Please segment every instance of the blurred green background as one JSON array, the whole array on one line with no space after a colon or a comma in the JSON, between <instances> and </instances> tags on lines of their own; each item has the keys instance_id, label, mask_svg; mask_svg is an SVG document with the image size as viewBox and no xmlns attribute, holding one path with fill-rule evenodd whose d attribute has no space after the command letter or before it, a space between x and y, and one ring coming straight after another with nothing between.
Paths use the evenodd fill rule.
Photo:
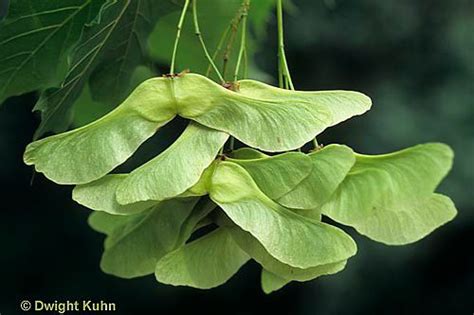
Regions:
<instances>
[{"instance_id":1,"label":"blurred green background","mask_svg":"<svg viewBox=\"0 0 474 315\"><path fill-rule=\"evenodd\" d=\"M295 86L302 90L349 89L362 91L372 97L375 106L369 113L328 130L318 139L323 143L344 143L363 153L382 153L429 141L439 141L451 144L456 154L454 169L439 189L454 198L459 210L457 218L422 241L403 247L391 247L375 243L347 229L358 243L359 251L343 272L308 283L295 283L267 297L259 288L259 270L255 263L248 264L224 286L207 291L158 285L152 276L133 280L124 280L103 274L98 267L102 248L102 236L89 229L86 220L88 212L70 199L70 187L57 186L38 174L31 187L32 170L22 163L22 153L39 121L31 111L37 97L35 93L10 99L0 109L0 187L2 215L0 222L0 314L20 314L19 303L23 299L55 301L90 299L117 302L118 314L180 314L185 312L216 314L472 314L474 310L474 188L474 0L387 0L383 1L365 0L295 0L285 19L287 52ZM256 65L265 73L274 76L276 68L276 28L274 16L270 16L268 25L261 35L263 42L256 56ZM166 146L183 124L178 121L150 142L129 165L150 159L149 148Z\"/></svg>"}]
</instances>

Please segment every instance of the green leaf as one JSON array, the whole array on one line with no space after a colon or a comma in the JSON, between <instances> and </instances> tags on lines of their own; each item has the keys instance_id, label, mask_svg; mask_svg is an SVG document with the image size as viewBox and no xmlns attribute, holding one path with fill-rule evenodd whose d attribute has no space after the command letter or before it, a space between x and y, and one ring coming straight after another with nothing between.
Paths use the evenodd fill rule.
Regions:
<instances>
[{"instance_id":1,"label":"green leaf","mask_svg":"<svg viewBox=\"0 0 474 315\"><path fill-rule=\"evenodd\" d=\"M228 134L199 125L191 122L181 136L166 150L156 157L132 172L118 185L116 194L118 202L122 204L126 204L150 200L162 200L172 198L184 192L198 182L205 169L210 165L217 155L219 150L224 144L228 138Z\"/></svg>"},{"instance_id":2,"label":"green leaf","mask_svg":"<svg viewBox=\"0 0 474 315\"><path fill-rule=\"evenodd\" d=\"M153 135L157 129L171 120L174 116L174 110L167 96L161 94L157 87L156 81L164 82L160 79L150 79L139 86L121 106L95 122L71 131L46 138L32 143L27 146L24 156L25 163L29 165L35 165L36 170L43 173L51 180L60 184L78 184L87 183L102 177L131 156L142 143Z\"/></svg>"},{"instance_id":3,"label":"green leaf","mask_svg":"<svg viewBox=\"0 0 474 315\"><path fill-rule=\"evenodd\" d=\"M416 146L390 154L371 156L357 154L355 164L348 175L329 202L323 206L323 214L327 215L338 222L352 226L359 232L379 242L394 245L401 245L417 241L430 233L435 229L449 221L456 215L456 210L451 200L447 197L435 194L433 192L452 166L453 153L449 147L443 144L435 143Z\"/></svg>"},{"instance_id":4,"label":"green leaf","mask_svg":"<svg viewBox=\"0 0 474 315\"><path fill-rule=\"evenodd\" d=\"M209 289L220 285L224 283L234 275L249 259L248 255L240 249L226 230L220 228L168 254L158 261L155 272L156 279L160 282L177 286L183 285L203 289Z\"/></svg>"},{"instance_id":5,"label":"green leaf","mask_svg":"<svg viewBox=\"0 0 474 315\"><path fill-rule=\"evenodd\" d=\"M250 232L264 247L271 255L280 261L293 267L306 268L345 260L352 256L356 253L356 245L350 237L338 228L301 216L277 204L262 193L245 169L236 164L229 162L221 162L215 169L210 194L211 199L219 205L234 223L246 231Z\"/></svg>"},{"instance_id":6,"label":"green leaf","mask_svg":"<svg viewBox=\"0 0 474 315\"><path fill-rule=\"evenodd\" d=\"M198 222L215 208L215 204L204 201L197 204L198 198L189 198L187 199L176 199L163 202L145 213L133 216L133 220L119 226L110 233L106 241L106 248L101 261L101 268L106 272L120 277L129 278L145 275L153 273L157 261L167 253L183 245L190 236Z\"/></svg>"},{"instance_id":7,"label":"green leaf","mask_svg":"<svg viewBox=\"0 0 474 315\"><path fill-rule=\"evenodd\" d=\"M116 27L120 27L120 31L115 31L111 40L106 46L102 60L96 67L91 75L90 80L91 91L95 100L110 104L119 104L126 96L134 86L130 86L130 82L136 67L147 62L147 40L149 35L153 29L157 20L178 7L170 1L140 0L131 1L124 15L122 24Z\"/></svg>"},{"instance_id":8,"label":"green leaf","mask_svg":"<svg viewBox=\"0 0 474 315\"><path fill-rule=\"evenodd\" d=\"M290 152L266 158L241 160L237 159L228 159L228 161L233 162L243 167L251 176L262 192L272 199L277 199L291 191L301 182L310 175L313 169L313 165L311 159L303 153L295 152Z\"/></svg>"},{"instance_id":9,"label":"green leaf","mask_svg":"<svg viewBox=\"0 0 474 315\"><path fill-rule=\"evenodd\" d=\"M75 0L53 1L21 0L13 0L10 5L8 17L0 23L0 104L8 97L56 85L63 79L68 55L71 49L80 38L84 25L95 19L105 0Z\"/></svg>"},{"instance_id":10,"label":"green leaf","mask_svg":"<svg viewBox=\"0 0 474 315\"><path fill-rule=\"evenodd\" d=\"M127 178L128 174L113 174L105 176L102 178L90 183L76 186L73 191L72 198L80 204L94 210L107 212L111 214L128 215L138 213L143 211L158 203L157 201L144 201L126 205L122 205L117 202L116 195L117 187Z\"/></svg>"},{"instance_id":11,"label":"green leaf","mask_svg":"<svg viewBox=\"0 0 474 315\"><path fill-rule=\"evenodd\" d=\"M291 281L282 278L270 272L265 269L262 269L261 276L261 283L262 289L264 293L269 294L282 288Z\"/></svg>"},{"instance_id":12,"label":"green leaf","mask_svg":"<svg viewBox=\"0 0 474 315\"><path fill-rule=\"evenodd\" d=\"M98 71L102 69L109 78L116 71L121 72L110 83L114 86L114 90L123 88L123 91L117 92L120 97L128 92L129 85L124 87L120 84L128 84L131 76L127 77L133 67L138 65L141 59L135 59L136 55L129 50L125 52L124 59L118 60L116 55L117 49L121 49L123 44L136 46L136 42L126 37L133 35L137 26L135 22L151 0L117 0L107 7L101 15L100 23L93 25L85 30L83 35L75 50L65 78L60 88L47 90L41 96L34 109L41 112L42 121L35 134L35 139L48 132L59 132L65 130L69 127L72 106L79 96L94 69L102 62ZM113 66L108 66L107 62L112 62ZM124 44L124 36L128 42ZM110 89L110 85L103 88ZM94 86L96 93L98 88ZM110 68L116 66L120 68Z\"/></svg>"},{"instance_id":13,"label":"green leaf","mask_svg":"<svg viewBox=\"0 0 474 315\"><path fill-rule=\"evenodd\" d=\"M300 282L312 280L323 275L335 274L345 268L346 262L345 260L332 263L319 265L305 269L293 267L280 261L271 255L258 240L249 233L237 227L230 227L232 228L227 228L235 241L250 257L258 262L265 269L282 279L288 281L300 281Z\"/></svg>"},{"instance_id":14,"label":"green leaf","mask_svg":"<svg viewBox=\"0 0 474 315\"><path fill-rule=\"evenodd\" d=\"M289 208L300 209L313 209L320 208L324 203L328 201L337 188L344 179L355 162L354 152L348 147L341 145L330 145L309 154L313 166L311 175L307 177L292 190L279 198L272 198L282 205Z\"/></svg>"},{"instance_id":15,"label":"green leaf","mask_svg":"<svg viewBox=\"0 0 474 315\"><path fill-rule=\"evenodd\" d=\"M344 91L302 92L284 90L253 81L240 81L240 92L230 91L202 76L194 74L188 74L173 80L180 115L212 128L227 132L242 142L252 147L272 152L292 150L300 147L328 127L338 123L355 115L362 114L370 108L371 102L369 98L361 93Z\"/></svg>"}]
</instances>

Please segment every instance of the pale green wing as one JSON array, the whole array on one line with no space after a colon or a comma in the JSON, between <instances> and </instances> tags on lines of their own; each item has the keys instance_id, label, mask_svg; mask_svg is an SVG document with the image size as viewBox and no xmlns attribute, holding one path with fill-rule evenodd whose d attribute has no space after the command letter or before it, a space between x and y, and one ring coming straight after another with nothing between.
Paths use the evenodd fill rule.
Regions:
<instances>
[{"instance_id":1,"label":"pale green wing","mask_svg":"<svg viewBox=\"0 0 474 315\"><path fill-rule=\"evenodd\" d=\"M224 283L234 275L249 259L248 255L240 249L233 239L225 229L220 228L168 254L158 261L155 272L156 280L162 283L178 286L189 286L202 289L209 289L220 285Z\"/></svg>"},{"instance_id":2,"label":"pale green wing","mask_svg":"<svg viewBox=\"0 0 474 315\"><path fill-rule=\"evenodd\" d=\"M300 215L317 221L321 221L322 217L322 210L321 208L317 208L315 209L292 209L292 211Z\"/></svg>"},{"instance_id":3,"label":"pale green wing","mask_svg":"<svg viewBox=\"0 0 474 315\"><path fill-rule=\"evenodd\" d=\"M117 231L130 222L137 222L144 218L144 213L137 213L129 215L119 215L98 211L93 211L89 216L88 223L92 229L108 236L115 231ZM213 222L206 216L206 215L216 208L216 205L206 198L200 200L193 210L193 213L186 219L189 223L185 225L185 228L180 231L181 238L184 242L186 237L190 232L191 230L194 231ZM106 243L111 243L109 239Z\"/></svg>"},{"instance_id":4,"label":"pale green wing","mask_svg":"<svg viewBox=\"0 0 474 315\"><path fill-rule=\"evenodd\" d=\"M93 182L86 184L76 186L73 191L72 197L76 202L93 210L107 212L111 214L128 215L138 213L143 211L158 203L158 201L150 201L138 202L126 205L122 205L117 202L116 193L117 188L128 175L126 174L110 174L112 175L107 175Z\"/></svg>"},{"instance_id":5,"label":"pale green wing","mask_svg":"<svg viewBox=\"0 0 474 315\"><path fill-rule=\"evenodd\" d=\"M337 221L354 227L361 233L373 239L387 244L398 245L414 242L424 237L438 227L451 220L457 214L453 202L447 197L432 193L451 168L453 153L448 146L436 143L430 143L410 148L390 154L373 156L361 155L356 155L356 162L346 178L328 203L323 206L323 213Z\"/></svg>"},{"instance_id":6,"label":"pale green wing","mask_svg":"<svg viewBox=\"0 0 474 315\"><path fill-rule=\"evenodd\" d=\"M104 212L94 211L89 215L88 219L88 223L91 228L96 231L103 234L109 235L115 230L128 223L136 218L141 216L141 214L127 215L129 216L119 215L114 215Z\"/></svg>"},{"instance_id":7,"label":"pale green wing","mask_svg":"<svg viewBox=\"0 0 474 315\"><path fill-rule=\"evenodd\" d=\"M269 294L282 288L291 281L280 277L274 274L263 268L261 272L261 286L264 293Z\"/></svg>"},{"instance_id":8,"label":"pale green wing","mask_svg":"<svg viewBox=\"0 0 474 315\"><path fill-rule=\"evenodd\" d=\"M221 207L233 222L246 231L250 232L265 248L272 256L285 263L294 267L305 268L346 260L356 253L356 246L353 240L340 229L299 215L279 205L267 197L258 187L247 172L237 164L229 162L221 162L217 166L212 179L210 194L211 199Z\"/></svg>"},{"instance_id":9,"label":"pale green wing","mask_svg":"<svg viewBox=\"0 0 474 315\"><path fill-rule=\"evenodd\" d=\"M93 182L76 186L73 190L72 198L80 204L93 210L106 212L117 215L132 215L143 211L159 203L160 201L151 200L147 201L141 201L124 205L118 203L116 197L116 191L120 184L130 175L126 174L109 174ZM212 162L209 168L205 169L198 182L183 193L178 195L179 198L204 196L208 193L212 174L216 164Z\"/></svg>"},{"instance_id":10,"label":"pale green wing","mask_svg":"<svg viewBox=\"0 0 474 315\"><path fill-rule=\"evenodd\" d=\"M362 93L353 91L338 90L328 91L293 91L276 87L254 80L243 80L239 82L239 92L245 95L253 98L277 101L281 104L286 104L289 106L297 106L304 103L311 104L315 107L325 108L330 112L332 120L330 123L325 121L324 129L328 127L336 125L354 116L361 115L370 110L372 103L370 98Z\"/></svg>"},{"instance_id":11,"label":"pale green wing","mask_svg":"<svg viewBox=\"0 0 474 315\"><path fill-rule=\"evenodd\" d=\"M204 197L199 199L198 203L194 207L191 213L185 221L179 230L179 235L177 244L180 246L186 243L190 237L193 232L211 223L208 216L211 212L217 208L217 205L208 197ZM189 199L194 199L193 197Z\"/></svg>"},{"instance_id":12,"label":"pale green wing","mask_svg":"<svg viewBox=\"0 0 474 315\"><path fill-rule=\"evenodd\" d=\"M217 164L217 161L213 161L209 167L205 169L197 183L180 195L180 197L193 196L203 196L208 194L210 189L211 181L215 168Z\"/></svg>"},{"instance_id":13,"label":"pale green wing","mask_svg":"<svg viewBox=\"0 0 474 315\"><path fill-rule=\"evenodd\" d=\"M101 262L101 267L104 272L126 278L136 277L153 273L157 261L166 254L184 244L191 234L198 222L214 209L215 205L211 203L196 203L199 198L188 198L164 201L152 209L138 215L124 224L116 224L106 240L104 253Z\"/></svg>"},{"instance_id":14,"label":"pale green wing","mask_svg":"<svg viewBox=\"0 0 474 315\"><path fill-rule=\"evenodd\" d=\"M344 179L355 162L354 152L348 147L341 145L329 145L308 155L313 163L312 173L307 177L292 190L286 194L275 200L285 207L296 209L315 209L321 207L324 203L328 201L337 188Z\"/></svg>"},{"instance_id":15,"label":"pale green wing","mask_svg":"<svg viewBox=\"0 0 474 315\"><path fill-rule=\"evenodd\" d=\"M334 274L344 269L347 261L339 261L332 263L320 265L304 269L300 268L296 268L282 262L277 259L270 254L259 241L250 234L237 227L229 227L227 228L237 244L253 259L257 261L262 267L280 278L290 281L308 281L324 275Z\"/></svg>"},{"instance_id":16,"label":"pale green wing","mask_svg":"<svg viewBox=\"0 0 474 315\"><path fill-rule=\"evenodd\" d=\"M365 95L355 92L340 91L328 92L303 92L287 91L251 81L245 81L240 84L240 92L234 92L219 85L202 76L194 74L188 74L174 79L175 96L178 103L180 115L212 128L224 131L250 146L271 152L292 150L300 147L328 127L352 116L360 114L368 110L371 105L370 99Z\"/></svg>"},{"instance_id":17,"label":"pale green wing","mask_svg":"<svg viewBox=\"0 0 474 315\"><path fill-rule=\"evenodd\" d=\"M155 133L158 128L172 119L177 112L183 117L195 120L209 127L229 133L247 144L269 151L283 151L299 147L333 123L333 109L329 109L327 99L333 99L332 93L343 93L345 97L334 97L334 103L347 102L348 108L370 107L370 99L356 92L321 92L322 97L318 93L292 92L305 97L287 95L281 99L273 97L276 88L268 88L268 99L230 91L200 75L187 74L176 78L155 78L142 83L121 106L104 117L81 128L33 142L27 147L24 158L26 164L30 165L34 164L37 170L55 182L62 184L81 184L93 181L103 176L130 157L141 144Z\"/></svg>"},{"instance_id":18,"label":"pale green wing","mask_svg":"<svg viewBox=\"0 0 474 315\"><path fill-rule=\"evenodd\" d=\"M234 150L228 155L232 158L237 159L259 159L269 157L269 156L255 149L248 147L245 147Z\"/></svg>"},{"instance_id":19,"label":"pale green wing","mask_svg":"<svg viewBox=\"0 0 474 315\"><path fill-rule=\"evenodd\" d=\"M176 112L169 90L169 81L161 78L147 80L142 84L116 109L100 119L83 127L64 133L48 137L32 143L27 146L24 156L24 160L27 165L35 165L36 170L45 174L48 179L60 184L81 184L93 181L103 176L130 157L144 141L151 137L158 129L172 119Z\"/></svg>"},{"instance_id":20,"label":"pale green wing","mask_svg":"<svg viewBox=\"0 0 474 315\"><path fill-rule=\"evenodd\" d=\"M163 200L172 198L184 192L198 182L203 172L211 163L217 155L219 150L224 144L228 138L228 134L223 132L208 128L195 123L190 123L183 133L169 148L159 155L145 164L131 172L118 186L116 194L117 200L120 204L128 204L141 201L154 200Z\"/></svg>"},{"instance_id":21,"label":"pale green wing","mask_svg":"<svg viewBox=\"0 0 474 315\"><path fill-rule=\"evenodd\" d=\"M310 158L305 154L298 152L289 152L265 158L255 159L233 159L229 158L228 160L242 166L251 176L262 192L272 199L277 199L291 191L301 182L311 174L313 169L313 164Z\"/></svg>"},{"instance_id":22,"label":"pale green wing","mask_svg":"<svg viewBox=\"0 0 474 315\"><path fill-rule=\"evenodd\" d=\"M365 235L374 240L390 245L402 245L414 242L424 237L437 228L450 221L456 216L457 212L456 208L453 202L449 197L438 194L433 194L428 198L420 202L415 201L405 203L401 202L396 206L374 209L373 213L364 220L356 221L353 225L358 232Z\"/></svg>"}]
</instances>

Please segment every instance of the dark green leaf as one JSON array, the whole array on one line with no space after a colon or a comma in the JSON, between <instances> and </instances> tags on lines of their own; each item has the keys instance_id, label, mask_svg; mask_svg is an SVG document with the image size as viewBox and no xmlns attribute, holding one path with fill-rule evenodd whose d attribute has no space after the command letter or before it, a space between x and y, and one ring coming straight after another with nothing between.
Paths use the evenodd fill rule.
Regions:
<instances>
[{"instance_id":1,"label":"dark green leaf","mask_svg":"<svg viewBox=\"0 0 474 315\"><path fill-rule=\"evenodd\" d=\"M73 0L51 1L25 0L12 0L10 6L8 17L0 23L0 105L8 96L18 95L28 92L57 85L64 78L68 55L71 49L80 38L84 25L93 21L96 17L105 1L101 0Z\"/></svg>"},{"instance_id":2,"label":"dark green leaf","mask_svg":"<svg viewBox=\"0 0 474 315\"><path fill-rule=\"evenodd\" d=\"M161 1L151 0L132 0L127 9L120 25L117 25L117 30L112 34L113 38L107 43L102 60L97 66L91 75L90 81L91 91L94 99L107 104L119 104L129 93L136 86L131 86L130 83L134 70L138 65L148 63L147 58L147 40L157 21L164 15L179 7L170 0Z\"/></svg>"}]
</instances>

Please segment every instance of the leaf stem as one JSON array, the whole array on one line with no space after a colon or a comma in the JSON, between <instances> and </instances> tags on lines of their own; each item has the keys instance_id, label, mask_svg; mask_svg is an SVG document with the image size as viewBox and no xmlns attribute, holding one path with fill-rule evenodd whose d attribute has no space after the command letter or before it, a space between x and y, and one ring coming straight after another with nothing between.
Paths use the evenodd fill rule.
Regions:
<instances>
[{"instance_id":1,"label":"leaf stem","mask_svg":"<svg viewBox=\"0 0 474 315\"><path fill-rule=\"evenodd\" d=\"M248 78L248 69L249 65L247 64L249 64L248 57L248 52L247 47L245 47L244 56L244 78Z\"/></svg>"},{"instance_id":2,"label":"leaf stem","mask_svg":"<svg viewBox=\"0 0 474 315\"><path fill-rule=\"evenodd\" d=\"M173 75L175 72L175 64L177 51L183 25L186 13L189 6L190 0L186 0L181 13L177 28L177 32L175 40L174 45L171 62L170 70L170 74Z\"/></svg>"},{"instance_id":3,"label":"leaf stem","mask_svg":"<svg viewBox=\"0 0 474 315\"><path fill-rule=\"evenodd\" d=\"M227 38L232 27L232 24L229 24L229 25L222 34L219 40L218 44L214 53L213 54L212 59L214 62L222 49L225 41ZM209 76L211 73L212 69L212 65L210 63L206 72L206 76Z\"/></svg>"},{"instance_id":4,"label":"leaf stem","mask_svg":"<svg viewBox=\"0 0 474 315\"><path fill-rule=\"evenodd\" d=\"M243 56L246 50L246 44L247 24L247 20L248 12L250 5L250 0L244 0L243 4L242 15L242 21L241 40L240 47L237 61L234 74L234 81L237 81Z\"/></svg>"},{"instance_id":5,"label":"leaf stem","mask_svg":"<svg viewBox=\"0 0 474 315\"><path fill-rule=\"evenodd\" d=\"M291 78L285 52L283 24L283 3L282 5L283 0L277 0L277 14L278 36L278 48L279 70L279 81L280 87L287 86L289 89L294 90L294 86Z\"/></svg>"},{"instance_id":6,"label":"leaf stem","mask_svg":"<svg viewBox=\"0 0 474 315\"><path fill-rule=\"evenodd\" d=\"M212 67L216 73L221 83L225 83L225 81L219 70L215 64L212 57L210 55L203 39L202 35L200 31L197 13L197 0L192 0L193 10L193 16L195 31L195 33L199 40L203 49L205 55L209 63Z\"/></svg>"}]
</instances>

